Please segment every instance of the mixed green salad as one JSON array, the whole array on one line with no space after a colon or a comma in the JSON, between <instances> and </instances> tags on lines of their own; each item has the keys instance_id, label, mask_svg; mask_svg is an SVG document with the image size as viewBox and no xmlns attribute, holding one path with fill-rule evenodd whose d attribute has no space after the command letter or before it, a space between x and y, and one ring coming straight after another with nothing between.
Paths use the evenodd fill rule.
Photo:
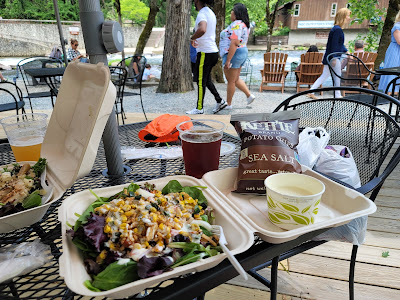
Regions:
<instances>
[{"instance_id":1,"label":"mixed green salad","mask_svg":"<svg viewBox=\"0 0 400 300\"><path fill-rule=\"evenodd\" d=\"M32 166L28 163L21 165L17 163L4 166L0 170L0 217L9 215L28 209L42 205L42 199L47 193L43 186L43 182L41 176L45 170L46 166L46 158L40 158L37 163Z\"/></svg>"},{"instance_id":2,"label":"mixed green salad","mask_svg":"<svg viewBox=\"0 0 400 300\"><path fill-rule=\"evenodd\" d=\"M79 217L74 225L67 224L73 228L67 232L72 238L72 242L83 252L85 269L92 278L84 282L85 287L93 291L109 290L137 280L161 274L177 267L219 254L221 250L218 244L219 237L212 233L213 210L207 205L207 201L202 192L202 187L194 187L182 186L177 180L172 180L161 190L157 190L154 185L147 183L142 186L132 183L120 192L108 198L99 197L92 192L97 198Z\"/></svg>"}]
</instances>

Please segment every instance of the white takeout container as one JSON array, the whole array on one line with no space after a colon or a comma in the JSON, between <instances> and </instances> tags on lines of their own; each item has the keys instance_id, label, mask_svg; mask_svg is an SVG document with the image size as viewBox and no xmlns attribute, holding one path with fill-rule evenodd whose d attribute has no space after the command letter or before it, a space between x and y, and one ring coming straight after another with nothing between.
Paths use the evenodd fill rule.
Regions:
<instances>
[{"instance_id":1,"label":"white takeout container","mask_svg":"<svg viewBox=\"0 0 400 300\"><path fill-rule=\"evenodd\" d=\"M185 274L193 272L199 272L214 267L227 257L224 253L176 268L171 271L163 273L157 276L138 280L110 290L101 292L95 292L91 291L84 286L84 281L90 279L84 267L82 255L78 249L73 243L71 237L66 235L66 232L69 228L66 223L74 224L78 218L75 213L82 214L90 204L96 200L95 196L86 190L67 197L59 209L59 218L62 228L62 235L63 253L59 260L60 268L60 275L64 278L68 288L80 295L92 296L99 296L115 298L123 298L136 294L153 285L165 280ZM222 226L228 243L228 247L233 254L237 254L245 251L251 247L254 241L253 233L250 230L240 219L238 215L227 206L211 189L207 188L202 191L207 200L209 205L214 209L215 217L215 223ZM155 184L157 189L161 190L169 181L174 179L179 181L182 186L204 186L204 182L193 177L183 175L179 176L171 176L153 180L145 181ZM120 191L129 184L97 189L92 190L100 197L108 197L113 195Z\"/></svg>"},{"instance_id":2,"label":"white takeout container","mask_svg":"<svg viewBox=\"0 0 400 300\"><path fill-rule=\"evenodd\" d=\"M95 159L102 134L115 100L116 90L110 79L109 68L102 63L96 65L76 62L71 62L65 71L54 108L49 122L41 150L41 157L47 158L47 179L50 185L54 187L53 199L43 205L14 214L0 218L0 233L5 233L31 225L41 220L51 204L60 198L63 194L77 179L87 175L91 170Z\"/></svg>"},{"instance_id":3,"label":"white takeout container","mask_svg":"<svg viewBox=\"0 0 400 300\"><path fill-rule=\"evenodd\" d=\"M324 184L319 180L311 176L297 173L285 173L287 172L270 175L264 181L266 189L266 204L268 207L268 218L272 223L281 228L288 230L295 229L304 226L308 226L314 223L318 215L321 197L325 190Z\"/></svg>"},{"instance_id":4,"label":"white takeout container","mask_svg":"<svg viewBox=\"0 0 400 300\"><path fill-rule=\"evenodd\" d=\"M241 253L252 247L254 240L253 232L258 235L264 240L273 243L281 243L292 240L305 233L323 228L339 226L346 223L355 218L373 213L377 210L375 204L363 195L334 182L313 171L306 167L302 167L305 174L316 178L323 182L326 190L322 198L320 206L320 214L321 218L311 225L291 230L284 230L268 221L266 195L246 195L233 193L238 168L231 168L208 172L200 179L184 175L178 176L172 176L146 181L155 184L157 189L161 189L171 180L176 179L184 186L208 186L203 192L208 201L209 205L215 209L216 215L215 224L222 226L228 242L228 247L233 254ZM184 274L202 271L213 267L226 258L226 254L222 254L186 265L178 267L172 271L163 273L157 276L138 280L107 291L94 292L85 287L83 283L90 278L85 269L81 252L73 243L71 237L65 233L69 228L66 223L74 225L77 218L76 213L80 214L95 200L95 196L86 190L70 196L64 200L62 205L59 209L59 220L62 226L62 233L63 253L60 259L60 274L65 280L68 287L77 294L88 296L104 296L114 298L123 298L139 293L145 289L165 280ZM97 189L93 191L100 197L107 197L119 192L129 184ZM145 182L138 182L139 185Z\"/></svg>"},{"instance_id":5,"label":"white takeout container","mask_svg":"<svg viewBox=\"0 0 400 300\"><path fill-rule=\"evenodd\" d=\"M353 219L374 213L376 210L376 205L369 199L360 193L356 191L343 186L315 172L307 167L302 165L302 173L318 179L325 185L325 191L322 196L318 214L314 224L290 230L284 230L273 224L268 218L268 207L265 195L253 194L241 194L231 192L236 189L235 185L237 176L237 168L230 168L208 172L203 177L207 187L212 188L215 193L231 208L239 214L245 224L256 234L261 237L264 241L272 243L283 243L294 239L303 234L323 228L336 227L347 223Z\"/></svg>"}]
</instances>

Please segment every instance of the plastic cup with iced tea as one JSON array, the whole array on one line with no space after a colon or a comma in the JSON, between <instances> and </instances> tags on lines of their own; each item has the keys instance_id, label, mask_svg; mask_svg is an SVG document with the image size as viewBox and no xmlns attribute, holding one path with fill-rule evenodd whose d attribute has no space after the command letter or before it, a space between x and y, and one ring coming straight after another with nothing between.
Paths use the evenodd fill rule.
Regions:
<instances>
[{"instance_id":1,"label":"plastic cup with iced tea","mask_svg":"<svg viewBox=\"0 0 400 300\"><path fill-rule=\"evenodd\" d=\"M179 124L177 126L182 143L183 156L186 174L197 178L201 178L206 173L213 170L217 170L219 166L219 162L221 143L223 132L225 128L225 124L219 121L213 120L189 120L191 121L186 121Z\"/></svg>"},{"instance_id":2,"label":"plastic cup with iced tea","mask_svg":"<svg viewBox=\"0 0 400 300\"><path fill-rule=\"evenodd\" d=\"M27 114L21 114L8 117L1 119L0 121L6 134L14 155L16 162L25 161L38 161L40 157L41 148L46 131L47 125L47 114L39 113L29 113Z\"/></svg>"}]
</instances>

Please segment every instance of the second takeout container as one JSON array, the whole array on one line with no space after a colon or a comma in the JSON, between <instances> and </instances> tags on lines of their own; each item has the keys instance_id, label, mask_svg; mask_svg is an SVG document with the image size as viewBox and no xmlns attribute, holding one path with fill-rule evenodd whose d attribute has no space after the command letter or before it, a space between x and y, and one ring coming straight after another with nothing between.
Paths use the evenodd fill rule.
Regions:
<instances>
[{"instance_id":1,"label":"second takeout container","mask_svg":"<svg viewBox=\"0 0 400 300\"><path fill-rule=\"evenodd\" d=\"M113 107L116 93L116 89L111 82L108 67L101 63L96 65L74 62L69 64L65 71L54 108L49 122L41 150L41 157L47 158L47 179L54 188L53 199L44 205L0 218L0 233L5 233L31 225L41 220L51 204L60 198L63 194L77 179L87 175L91 171L97 152L100 140L105 126Z\"/></svg>"},{"instance_id":2,"label":"second takeout container","mask_svg":"<svg viewBox=\"0 0 400 300\"><path fill-rule=\"evenodd\" d=\"M59 260L60 268L60 275L64 278L68 288L78 294L89 296L99 296L115 298L123 298L136 294L153 285L170 278L189 273L202 271L214 267L227 257L224 253L182 266L173 269L160 275L135 281L107 291L99 292L95 292L91 291L84 286L84 281L91 279L84 267L82 255L69 236L66 236L66 232L69 228L66 224L74 224L78 218L76 214L82 214L92 202L96 200L95 196L86 190L68 197L64 200L62 205L59 209L59 218L62 228L62 235L63 253ZM234 255L245 251L253 245L254 239L254 235L245 224L241 221L239 216L218 197L211 189L207 188L202 191L207 200L209 205L214 209L215 217L215 224L221 225L228 243L228 247ZM204 186L204 182L191 176L181 175L179 176L171 176L153 180L145 181L156 185L156 189L160 190L171 180L178 180L182 186ZM109 197L119 192L129 184L97 189L92 190L100 197ZM138 182L139 185L145 182Z\"/></svg>"}]
</instances>

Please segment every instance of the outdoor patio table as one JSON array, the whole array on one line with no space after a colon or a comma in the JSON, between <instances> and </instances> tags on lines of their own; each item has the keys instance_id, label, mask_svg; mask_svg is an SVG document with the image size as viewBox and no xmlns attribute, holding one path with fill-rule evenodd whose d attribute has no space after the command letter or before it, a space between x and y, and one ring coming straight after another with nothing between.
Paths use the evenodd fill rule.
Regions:
<instances>
[{"instance_id":1,"label":"outdoor patio table","mask_svg":"<svg viewBox=\"0 0 400 300\"><path fill-rule=\"evenodd\" d=\"M0 234L0 250L14 243L32 242L38 238L51 247L52 258L51 262L28 274L15 278L8 282L0 283L0 299L81 299L67 288L62 277L59 276L59 267L58 260L62 252L61 233L61 226L57 218L57 208L65 198L75 193L89 188L93 189L132 182L144 181L171 175L182 174L185 169L182 158L165 160L153 159L141 159L124 162L133 169L130 173L119 178L107 178L101 174L106 167L106 161L103 146L100 145L94 165L89 175L76 181L74 185L66 191L62 198L51 205L49 209L41 221L27 228L20 229L6 234ZM211 269L194 274L190 274L174 279L174 283L166 287L157 286L147 290L148 294L144 299L192 299L200 296L209 290L239 275L227 259L223 262ZM269 244L256 237L251 248L237 257L244 268L248 270L265 262L312 238L325 230L323 229L303 235L292 241L280 244ZM138 132L149 122L142 122L118 127L121 146L142 147L147 145L138 138ZM225 133L222 140L236 144L236 151L229 155L222 156L220 162L220 168L233 167L237 165L240 148L240 139ZM4 164L13 162L14 158L9 144L0 144L0 159ZM94 299L103 299L99 297Z\"/></svg>"},{"instance_id":2,"label":"outdoor patio table","mask_svg":"<svg viewBox=\"0 0 400 300\"><path fill-rule=\"evenodd\" d=\"M63 76L65 70L64 66L59 68L38 68L24 69L25 73L36 79L44 79L44 80L49 87L51 92L56 96L57 96L58 92L55 81L55 77Z\"/></svg>"}]
</instances>

